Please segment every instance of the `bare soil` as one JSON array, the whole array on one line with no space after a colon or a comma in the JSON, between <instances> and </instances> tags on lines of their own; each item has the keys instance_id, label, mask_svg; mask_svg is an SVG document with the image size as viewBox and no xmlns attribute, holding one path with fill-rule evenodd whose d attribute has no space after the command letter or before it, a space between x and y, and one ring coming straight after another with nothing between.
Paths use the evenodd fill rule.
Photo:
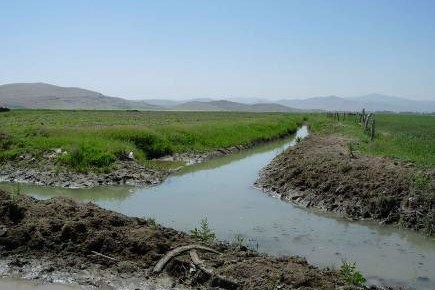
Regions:
<instances>
[{"instance_id":1,"label":"bare soil","mask_svg":"<svg viewBox=\"0 0 435 290\"><path fill-rule=\"evenodd\" d=\"M435 171L418 169L413 164L395 161L387 158L366 156L357 152L350 152L348 144L355 141L341 136L328 136L312 135L296 146L290 148L275 158L267 167L263 169L256 185L271 194L279 196L281 199L307 207L315 207L327 211L333 212L343 217L356 220L366 219L379 221L388 224L394 224L430 234L435 233ZM414 180L417 175L429 181L423 188L418 188Z\"/></svg>"},{"instance_id":2,"label":"bare soil","mask_svg":"<svg viewBox=\"0 0 435 290\"><path fill-rule=\"evenodd\" d=\"M168 264L164 274L155 274L151 271L155 265L168 251L176 247L201 242L188 235L169 228L156 225L153 221L129 217L103 209L91 203L83 204L59 197L46 200L39 200L23 195L15 196L0 190L0 263L0 272L12 274L19 276L74 283L84 286L109 286L126 289L142 288L144 285L157 284L161 286L152 289L281 289L351 289L340 279L338 271L317 268L307 263L305 259L297 257L274 258L243 247L239 247L218 243L205 243L222 254L198 252L206 265L220 275L236 281L238 286L226 284L194 267L188 255L178 257ZM108 256L109 258L94 254L95 252ZM169 280L163 283L162 279L167 276Z\"/></svg>"},{"instance_id":3,"label":"bare soil","mask_svg":"<svg viewBox=\"0 0 435 290\"><path fill-rule=\"evenodd\" d=\"M86 173L78 172L60 165L53 159L42 159L26 158L26 159L0 164L0 181L19 183L28 183L46 186L50 186L68 188L80 188L102 186L123 184L137 186L142 186L155 185L164 181L170 172L165 170L161 170L147 167L133 160L129 161L124 160L115 162L109 172L94 172L90 171Z\"/></svg>"}]
</instances>

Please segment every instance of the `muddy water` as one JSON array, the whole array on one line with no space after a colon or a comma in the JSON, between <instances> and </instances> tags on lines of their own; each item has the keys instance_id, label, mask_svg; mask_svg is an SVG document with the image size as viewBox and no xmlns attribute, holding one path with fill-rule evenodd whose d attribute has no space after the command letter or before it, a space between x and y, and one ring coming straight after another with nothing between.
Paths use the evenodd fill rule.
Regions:
<instances>
[{"instance_id":1,"label":"muddy water","mask_svg":"<svg viewBox=\"0 0 435 290\"><path fill-rule=\"evenodd\" d=\"M231 241L236 233L245 236L249 245L261 251L276 255L297 255L306 257L309 262L326 267L339 267L342 260L355 261L370 283L402 285L414 289L435 289L435 240L409 231L404 231L385 226L379 226L373 223L352 223L310 210L298 208L266 195L252 186L262 168L284 149L294 144L294 138L258 147L252 150L217 159L195 166L188 167L159 186L148 188L114 187L94 189L56 189L33 186L22 186L22 190L38 198L47 198L57 195L69 196L77 200L93 201L103 207L132 216L152 217L162 224L180 230L187 231L198 225L201 219L207 217L210 225L216 232L219 239ZM305 127L296 132L298 137L305 137L308 133Z\"/></svg>"}]
</instances>

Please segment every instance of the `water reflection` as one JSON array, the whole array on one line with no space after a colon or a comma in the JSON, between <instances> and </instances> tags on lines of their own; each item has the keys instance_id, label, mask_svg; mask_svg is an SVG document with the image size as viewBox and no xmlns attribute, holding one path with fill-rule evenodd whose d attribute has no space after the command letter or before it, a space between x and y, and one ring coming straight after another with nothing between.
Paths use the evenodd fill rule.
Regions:
<instances>
[{"instance_id":1,"label":"water reflection","mask_svg":"<svg viewBox=\"0 0 435 290\"><path fill-rule=\"evenodd\" d=\"M75 189L40 186L36 186L31 184L20 184L20 189L23 193L31 195L41 199L46 199L57 196L67 197L77 201L89 201L96 202L105 200L106 201L121 202L126 200L133 195L137 190L137 188L129 186L107 186L92 188L81 188ZM17 186L15 184L7 183L0 183L0 188L10 192L14 192Z\"/></svg>"}]
</instances>

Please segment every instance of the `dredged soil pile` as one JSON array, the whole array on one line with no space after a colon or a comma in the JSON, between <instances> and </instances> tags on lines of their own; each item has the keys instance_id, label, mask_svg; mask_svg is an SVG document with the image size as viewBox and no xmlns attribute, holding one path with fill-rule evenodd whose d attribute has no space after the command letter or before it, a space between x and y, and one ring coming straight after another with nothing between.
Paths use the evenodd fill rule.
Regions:
<instances>
[{"instance_id":1,"label":"dredged soil pile","mask_svg":"<svg viewBox=\"0 0 435 290\"><path fill-rule=\"evenodd\" d=\"M341 216L352 219L370 219L390 224L398 224L405 227L431 234L435 233L435 193L434 184L435 170L422 171L410 164L394 161L388 158L372 157L350 151L349 143L354 140L340 136L328 136L312 135L296 146L289 149L276 157L262 172L256 184L268 193L280 196L281 199L307 207L315 207L328 211L334 212ZM419 188L415 180L416 176L425 181Z\"/></svg>"},{"instance_id":2,"label":"dredged soil pile","mask_svg":"<svg viewBox=\"0 0 435 290\"><path fill-rule=\"evenodd\" d=\"M75 282L85 286L121 285L113 281L135 276L148 281L157 281L162 274L154 274L152 270L158 261L170 250L180 246L201 243L189 235L157 225L149 220L129 217L103 209L91 203L85 204L62 198L54 198L47 200L37 200L31 197L22 195L16 196L0 190L0 251L2 259L11 261L8 266L22 269L32 261L50 261L38 266L39 276L50 277L49 273L61 270L74 272L78 269L89 272L98 267L99 273L98 279L92 275L83 280ZM346 290L346 284L340 280L338 272L331 270L322 270L307 263L303 258L293 257L276 258L255 252L242 246L237 247L224 244L211 243L207 245L222 254L198 252L208 268L213 269L215 273L238 282L239 289L335 289L339 286ZM220 280L208 275L193 267L189 255L174 258L165 268L165 272L173 281L170 288L184 286L193 289L207 289L238 288L234 285L226 285L219 282ZM95 252L105 255L110 258L95 255ZM101 281L103 276L107 281Z\"/></svg>"}]
</instances>

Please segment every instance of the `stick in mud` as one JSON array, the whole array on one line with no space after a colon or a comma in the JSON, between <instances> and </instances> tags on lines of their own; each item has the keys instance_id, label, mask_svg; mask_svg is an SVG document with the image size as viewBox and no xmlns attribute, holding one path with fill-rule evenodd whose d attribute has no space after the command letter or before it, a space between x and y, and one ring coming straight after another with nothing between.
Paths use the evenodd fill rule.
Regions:
<instances>
[{"instance_id":1,"label":"stick in mud","mask_svg":"<svg viewBox=\"0 0 435 290\"><path fill-rule=\"evenodd\" d=\"M94 255L106 258L107 259L114 261L119 261L116 259L111 257L100 253L95 251L91 251L93 255Z\"/></svg>"}]
</instances>

